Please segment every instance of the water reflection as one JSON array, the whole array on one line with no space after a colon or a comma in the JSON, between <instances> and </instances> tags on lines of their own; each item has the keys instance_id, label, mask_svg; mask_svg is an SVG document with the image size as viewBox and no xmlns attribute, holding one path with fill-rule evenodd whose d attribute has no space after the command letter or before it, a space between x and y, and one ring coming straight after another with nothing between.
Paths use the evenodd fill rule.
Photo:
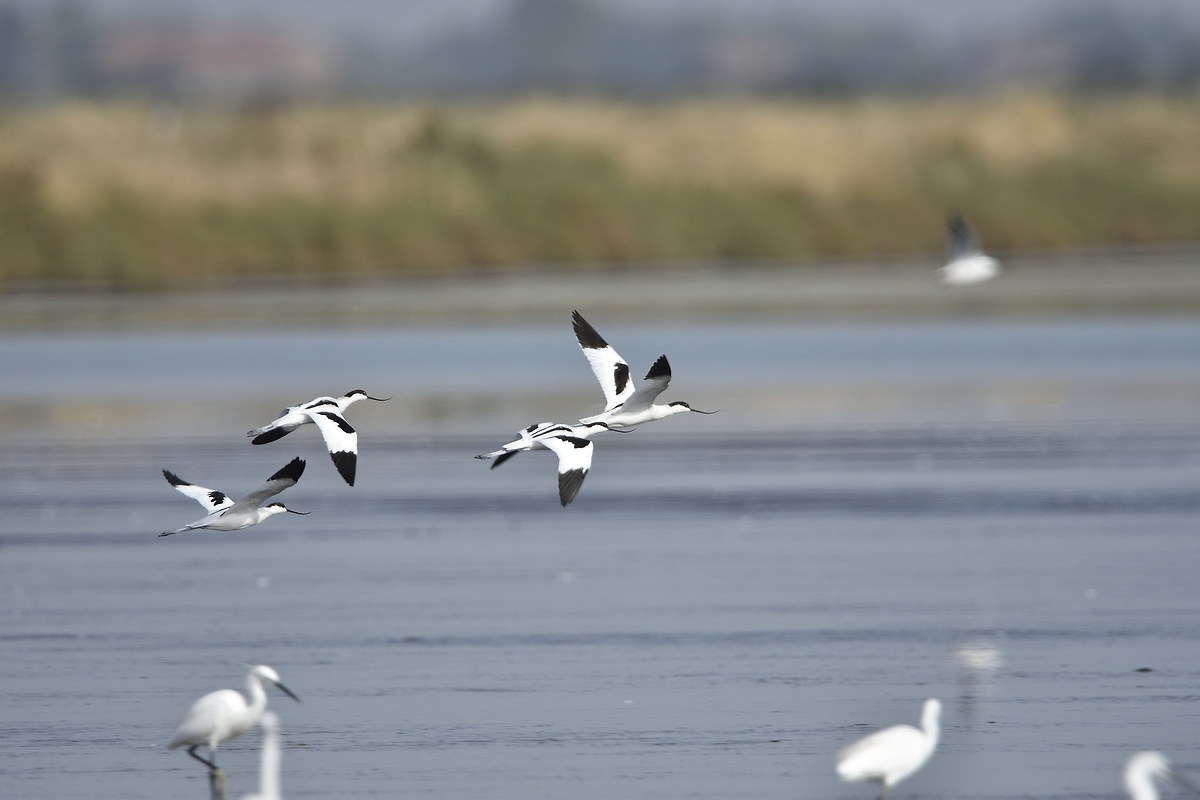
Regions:
<instances>
[{"instance_id":1,"label":"water reflection","mask_svg":"<svg viewBox=\"0 0 1200 800\"><path fill-rule=\"evenodd\" d=\"M977 722L984 703L993 698L997 673L1004 665L1004 653L994 640L976 639L961 644L953 650L952 657L958 671L959 693L959 708L962 719L966 725L971 726Z\"/></svg>"}]
</instances>

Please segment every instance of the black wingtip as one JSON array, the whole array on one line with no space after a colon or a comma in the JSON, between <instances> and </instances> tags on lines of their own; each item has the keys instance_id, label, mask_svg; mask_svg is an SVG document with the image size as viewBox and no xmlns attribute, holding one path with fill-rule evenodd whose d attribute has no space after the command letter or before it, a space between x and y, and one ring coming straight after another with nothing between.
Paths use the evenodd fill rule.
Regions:
<instances>
[{"instance_id":1,"label":"black wingtip","mask_svg":"<svg viewBox=\"0 0 1200 800\"><path fill-rule=\"evenodd\" d=\"M956 252L972 248L977 246L976 235L970 223L961 213L956 211L947 216L947 223L948 239L951 250Z\"/></svg>"},{"instance_id":2,"label":"black wingtip","mask_svg":"<svg viewBox=\"0 0 1200 800\"><path fill-rule=\"evenodd\" d=\"M306 464L304 459L297 457L267 479L268 481L283 480L287 480L298 481L304 471Z\"/></svg>"},{"instance_id":3,"label":"black wingtip","mask_svg":"<svg viewBox=\"0 0 1200 800\"><path fill-rule=\"evenodd\" d=\"M355 478L357 457L356 453L349 451L338 451L330 453L331 458L339 473L348 485L353 486Z\"/></svg>"},{"instance_id":4,"label":"black wingtip","mask_svg":"<svg viewBox=\"0 0 1200 800\"><path fill-rule=\"evenodd\" d=\"M252 444L257 445L265 444L276 441L290 433L290 430L283 428L277 428L258 435L252 439Z\"/></svg>"},{"instance_id":5,"label":"black wingtip","mask_svg":"<svg viewBox=\"0 0 1200 800\"><path fill-rule=\"evenodd\" d=\"M187 485L187 482L180 478L174 473L168 470L162 470L163 474L165 478L171 486Z\"/></svg>"},{"instance_id":6,"label":"black wingtip","mask_svg":"<svg viewBox=\"0 0 1200 800\"><path fill-rule=\"evenodd\" d=\"M576 469L559 474L559 494L561 506L565 507L573 501L578 493L587 474L587 470L580 469Z\"/></svg>"},{"instance_id":7,"label":"black wingtip","mask_svg":"<svg viewBox=\"0 0 1200 800\"><path fill-rule=\"evenodd\" d=\"M670 378L672 374L669 362L665 354L657 359L645 376L645 380L649 380L661 378Z\"/></svg>"},{"instance_id":8,"label":"black wingtip","mask_svg":"<svg viewBox=\"0 0 1200 800\"><path fill-rule=\"evenodd\" d=\"M577 311L572 311L572 317L573 327L577 337L577 340L581 347L587 349L602 349L608 347L608 343L603 338Z\"/></svg>"},{"instance_id":9,"label":"black wingtip","mask_svg":"<svg viewBox=\"0 0 1200 800\"><path fill-rule=\"evenodd\" d=\"M493 470L516 455L519 451L514 450L502 454L494 459L489 468Z\"/></svg>"}]
</instances>

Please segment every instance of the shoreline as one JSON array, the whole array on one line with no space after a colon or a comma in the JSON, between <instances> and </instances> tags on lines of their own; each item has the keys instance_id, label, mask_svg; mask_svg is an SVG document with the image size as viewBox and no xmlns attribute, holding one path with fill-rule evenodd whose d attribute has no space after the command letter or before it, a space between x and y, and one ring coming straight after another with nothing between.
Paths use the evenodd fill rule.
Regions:
<instances>
[{"instance_id":1,"label":"shoreline","mask_svg":"<svg viewBox=\"0 0 1200 800\"><path fill-rule=\"evenodd\" d=\"M0 293L0 330L48 330L242 327L451 325L467 322L499 324L560 317L564 310L577 307L628 319L681 318L702 315L733 319L756 317L772 319L798 314L814 319L877 317L891 319L962 316L1028 316L1094 314L1176 314L1200 311L1200 247L1144 251L1110 250L1087 253L1007 255L1004 272L995 280L975 286L950 289L936 282L937 258L830 262L619 265L582 272L547 271L487 272L450 279L349 280L325 284L295 278L285 289L260 280L209 290L132 293L9 291Z\"/></svg>"}]
</instances>

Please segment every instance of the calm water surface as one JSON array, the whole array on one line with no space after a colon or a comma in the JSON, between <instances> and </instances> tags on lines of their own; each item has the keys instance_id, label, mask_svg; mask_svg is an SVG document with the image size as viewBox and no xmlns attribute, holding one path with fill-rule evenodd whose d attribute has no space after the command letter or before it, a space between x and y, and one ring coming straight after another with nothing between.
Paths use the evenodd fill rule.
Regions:
<instances>
[{"instance_id":1,"label":"calm water surface","mask_svg":"<svg viewBox=\"0 0 1200 800\"><path fill-rule=\"evenodd\" d=\"M288 797L589 798L870 798L870 786L838 784L831 767L836 749L879 726L916 720L925 696L947 704L940 754L896 795L933 798L1117 797L1121 763L1134 749L1160 748L1197 772L1200 687L1200 321L1132 319L817 325L604 325L594 323L640 369L667 351L677 374L669 396L720 410L597 440L597 461L576 503L559 509L548 454L525 454L493 472L471 457L505 440L507 431L599 397L565 324L556 327L288 332L27 334L0 341L5 438L0 450L0 795L6 798L207 798L203 768L163 746L183 709L206 690L241 686L245 661L272 664L304 702L271 696L284 725L284 790ZM350 412L363 437L358 486L342 485L311 430L256 449L242 435L285 403L359 386L397 399ZM304 479L282 499L312 516L278 518L243 533L154 536L199 516L199 507L164 484L162 468L237 496L298 454L310 460ZM232 798L256 788L258 734L253 732L220 748Z\"/></svg>"}]
</instances>

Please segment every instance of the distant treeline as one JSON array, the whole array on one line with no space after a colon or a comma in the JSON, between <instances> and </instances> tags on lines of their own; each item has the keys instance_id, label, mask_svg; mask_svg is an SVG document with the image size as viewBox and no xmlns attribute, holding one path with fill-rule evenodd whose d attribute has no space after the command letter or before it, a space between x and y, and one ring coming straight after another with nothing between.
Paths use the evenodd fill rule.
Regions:
<instances>
[{"instance_id":1,"label":"distant treeline","mask_svg":"<svg viewBox=\"0 0 1200 800\"><path fill-rule=\"evenodd\" d=\"M1141 96L1079 99L1029 94L966 99L793 102L700 100L661 105L536 99L488 105L298 107L254 112L181 109L174 105L65 104L0 113L0 284L11 286L188 287L260 276L286 275L321 280L340 275L450 274L481 269L518 270L533 265L585 270L602 264L689 260L892 256L941 250L943 216L954 208L969 214L993 250L1196 240L1200 224L1200 107L1193 101Z\"/></svg>"}]
</instances>

